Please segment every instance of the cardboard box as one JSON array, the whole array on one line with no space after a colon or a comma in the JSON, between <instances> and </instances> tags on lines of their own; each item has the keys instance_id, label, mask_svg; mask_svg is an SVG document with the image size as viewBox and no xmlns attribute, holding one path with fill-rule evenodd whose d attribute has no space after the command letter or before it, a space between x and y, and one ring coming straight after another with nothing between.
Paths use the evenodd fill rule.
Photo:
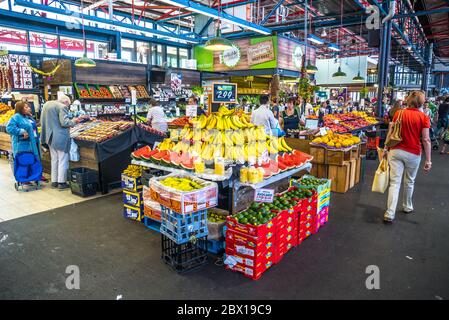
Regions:
<instances>
[{"instance_id":1,"label":"cardboard box","mask_svg":"<svg viewBox=\"0 0 449 320\"><path fill-rule=\"evenodd\" d=\"M134 207L138 207L143 208L143 197L142 192L136 192L125 190L123 190L123 203L126 205Z\"/></svg>"},{"instance_id":2,"label":"cardboard box","mask_svg":"<svg viewBox=\"0 0 449 320\"><path fill-rule=\"evenodd\" d=\"M143 216L143 211L144 211L142 207L136 207L125 205L124 206L124 217L130 219L134 220L139 221L139 222L143 220L144 214Z\"/></svg>"},{"instance_id":3,"label":"cardboard box","mask_svg":"<svg viewBox=\"0 0 449 320\"><path fill-rule=\"evenodd\" d=\"M124 189L135 192L137 191L141 191L143 187L141 179L141 177L136 178L130 177L124 174L122 174L121 177L121 185L122 189Z\"/></svg>"},{"instance_id":4,"label":"cardboard box","mask_svg":"<svg viewBox=\"0 0 449 320\"><path fill-rule=\"evenodd\" d=\"M326 149L322 147L314 146L310 146L310 155L314 157L312 161L312 163L320 164L324 164L325 162Z\"/></svg>"},{"instance_id":5,"label":"cardboard box","mask_svg":"<svg viewBox=\"0 0 449 320\"><path fill-rule=\"evenodd\" d=\"M350 163L348 162L344 162L343 166L329 165L329 172L328 176L332 181L331 187L331 191L339 193L343 193L347 192L349 188L350 178Z\"/></svg>"}]
</instances>

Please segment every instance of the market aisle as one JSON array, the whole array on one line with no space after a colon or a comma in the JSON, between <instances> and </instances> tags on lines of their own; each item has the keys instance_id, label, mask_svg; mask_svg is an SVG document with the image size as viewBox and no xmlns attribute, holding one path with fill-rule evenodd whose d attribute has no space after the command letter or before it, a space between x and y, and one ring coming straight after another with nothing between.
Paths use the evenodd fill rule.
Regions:
<instances>
[{"instance_id":1,"label":"market aisle","mask_svg":"<svg viewBox=\"0 0 449 320\"><path fill-rule=\"evenodd\" d=\"M100 192L95 197L83 198L71 193L70 189L65 191L60 191L50 188L49 183L44 183L41 190L25 192L17 192L14 187L15 180L11 170L10 164L4 159L0 159L0 201L1 205L0 212L0 222L23 217L29 215L78 203L101 196Z\"/></svg>"},{"instance_id":2,"label":"market aisle","mask_svg":"<svg viewBox=\"0 0 449 320\"><path fill-rule=\"evenodd\" d=\"M180 276L170 271L160 260L160 236L137 223L122 218L121 195L114 195L15 220L0 223L0 299L115 299L122 294L124 299L439 299L449 299L449 238L448 191L449 171L447 167L449 156L434 155L434 169L428 176L420 172L417 180L415 198L415 213L407 216L398 212L397 221L389 227L381 223L386 196L369 192L373 175L377 163L369 160L365 183L345 194L332 194L329 224L298 247L289 252L280 263L264 274L260 280L254 281L214 265L214 258L202 271ZM67 290L65 286L67 265L80 266L81 290ZM371 264L380 268L380 290L367 290L365 284L367 278L366 269Z\"/></svg>"}]
</instances>

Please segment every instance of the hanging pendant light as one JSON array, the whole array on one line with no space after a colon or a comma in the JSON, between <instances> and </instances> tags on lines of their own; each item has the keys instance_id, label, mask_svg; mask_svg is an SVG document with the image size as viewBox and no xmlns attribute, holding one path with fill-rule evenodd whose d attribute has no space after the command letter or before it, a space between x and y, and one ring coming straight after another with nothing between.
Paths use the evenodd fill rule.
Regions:
<instances>
[{"instance_id":1,"label":"hanging pendant light","mask_svg":"<svg viewBox=\"0 0 449 320\"><path fill-rule=\"evenodd\" d=\"M83 11L84 7L84 3L82 0L81 4L82 10L81 9L82 21L83 40L84 48L84 52L83 57L76 60L75 61L75 66L78 67L91 68L96 66L96 65L95 61L87 57L87 44L85 36L84 23L84 16Z\"/></svg>"},{"instance_id":2,"label":"hanging pendant light","mask_svg":"<svg viewBox=\"0 0 449 320\"><path fill-rule=\"evenodd\" d=\"M333 78L340 77L345 77L348 75L345 72L341 71L341 66L339 66L338 69L339 70L332 75Z\"/></svg>"},{"instance_id":3,"label":"hanging pendant light","mask_svg":"<svg viewBox=\"0 0 449 320\"><path fill-rule=\"evenodd\" d=\"M315 65L311 64L310 60L309 58L308 63L306 67L306 72L310 74L315 74L318 70L318 69Z\"/></svg>"},{"instance_id":4,"label":"hanging pendant light","mask_svg":"<svg viewBox=\"0 0 449 320\"><path fill-rule=\"evenodd\" d=\"M358 47L358 53L359 57L358 62L358 72L357 76L355 76L352 80L356 82L363 82L366 80L360 74L360 62L361 58L359 48L361 47ZM362 34L362 22L361 20L360 29L360 38Z\"/></svg>"},{"instance_id":5,"label":"hanging pendant light","mask_svg":"<svg viewBox=\"0 0 449 320\"><path fill-rule=\"evenodd\" d=\"M223 51L228 50L232 48L233 44L232 42L226 39L221 36L221 24L220 17L221 5L221 1L218 10L218 23L215 38L208 40L205 44L204 48L208 50L215 51Z\"/></svg>"}]
</instances>

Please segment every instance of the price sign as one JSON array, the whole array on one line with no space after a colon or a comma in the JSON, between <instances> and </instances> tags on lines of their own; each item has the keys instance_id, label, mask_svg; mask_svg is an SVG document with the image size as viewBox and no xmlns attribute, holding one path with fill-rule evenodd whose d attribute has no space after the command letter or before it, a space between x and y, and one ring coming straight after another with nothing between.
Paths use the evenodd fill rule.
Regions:
<instances>
[{"instance_id":1,"label":"price sign","mask_svg":"<svg viewBox=\"0 0 449 320\"><path fill-rule=\"evenodd\" d=\"M272 203L274 198L274 189L256 189L255 191L254 202L261 202Z\"/></svg>"},{"instance_id":2,"label":"price sign","mask_svg":"<svg viewBox=\"0 0 449 320\"><path fill-rule=\"evenodd\" d=\"M186 116L191 117L196 117L197 115L197 105L189 105L187 106L186 107Z\"/></svg>"},{"instance_id":3,"label":"price sign","mask_svg":"<svg viewBox=\"0 0 449 320\"><path fill-rule=\"evenodd\" d=\"M237 84L231 83L214 83L213 86L212 102L215 103L236 103L237 99Z\"/></svg>"}]
</instances>

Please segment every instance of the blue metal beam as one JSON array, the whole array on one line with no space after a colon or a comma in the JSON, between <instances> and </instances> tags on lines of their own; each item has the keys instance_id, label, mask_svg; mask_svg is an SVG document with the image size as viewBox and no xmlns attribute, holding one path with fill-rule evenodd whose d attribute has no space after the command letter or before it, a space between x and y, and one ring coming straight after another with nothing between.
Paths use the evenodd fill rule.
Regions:
<instances>
[{"instance_id":1,"label":"blue metal beam","mask_svg":"<svg viewBox=\"0 0 449 320\"><path fill-rule=\"evenodd\" d=\"M201 37L208 28L213 21L213 18L209 18L207 22L204 27L200 30L199 34Z\"/></svg>"},{"instance_id":2,"label":"blue metal beam","mask_svg":"<svg viewBox=\"0 0 449 320\"><path fill-rule=\"evenodd\" d=\"M272 9L269 13L269 14L265 16L261 23L261 25L264 25L268 20L276 11L284 2L286 0L280 0L282 1L278 1L278 2Z\"/></svg>"},{"instance_id":3,"label":"blue metal beam","mask_svg":"<svg viewBox=\"0 0 449 320\"><path fill-rule=\"evenodd\" d=\"M247 29L260 33L267 35L271 34L271 30L267 28L258 25L236 17L229 14L225 12L219 12L215 9L209 7L192 1L186 0L171 0L170 4L174 5L178 4L179 7L184 8L189 11L195 12L204 15L225 21L235 25L239 25Z\"/></svg>"},{"instance_id":4,"label":"blue metal beam","mask_svg":"<svg viewBox=\"0 0 449 320\"><path fill-rule=\"evenodd\" d=\"M412 12L414 13L399 14L394 16L393 19L399 19L404 18L415 17L424 15L428 15L441 13L445 13L449 12L449 7L445 8L443 8L431 10L422 11Z\"/></svg>"},{"instance_id":5,"label":"blue metal beam","mask_svg":"<svg viewBox=\"0 0 449 320\"><path fill-rule=\"evenodd\" d=\"M100 18L93 16L84 16L84 19L98 22L137 30L145 32L151 33L158 36L178 39L179 40L193 42L197 43L199 39L187 38L181 36L183 35L175 35L165 32L157 30L151 29L146 28L135 25L131 25L124 23L116 21L111 21L107 19ZM45 11L68 16L79 14L78 12L74 12L69 10L64 10L56 8L38 4L27 1L21 0L15 0L15 3L19 5L28 7L43 11Z\"/></svg>"},{"instance_id":6,"label":"blue metal beam","mask_svg":"<svg viewBox=\"0 0 449 320\"><path fill-rule=\"evenodd\" d=\"M66 22L52 19L44 18L7 10L0 9L0 25L22 29L26 26L26 29L31 31L49 33L54 34L58 34L71 37L80 37L80 32L69 30L67 28ZM88 39L100 41L108 41L106 36L115 36L121 32L105 29L100 29L93 27L85 26L86 36ZM163 44L173 46L190 49L191 45L187 44L183 44L157 38L131 34L126 33L122 33L123 37L159 44ZM104 35L101 37L97 35Z\"/></svg>"}]
</instances>

